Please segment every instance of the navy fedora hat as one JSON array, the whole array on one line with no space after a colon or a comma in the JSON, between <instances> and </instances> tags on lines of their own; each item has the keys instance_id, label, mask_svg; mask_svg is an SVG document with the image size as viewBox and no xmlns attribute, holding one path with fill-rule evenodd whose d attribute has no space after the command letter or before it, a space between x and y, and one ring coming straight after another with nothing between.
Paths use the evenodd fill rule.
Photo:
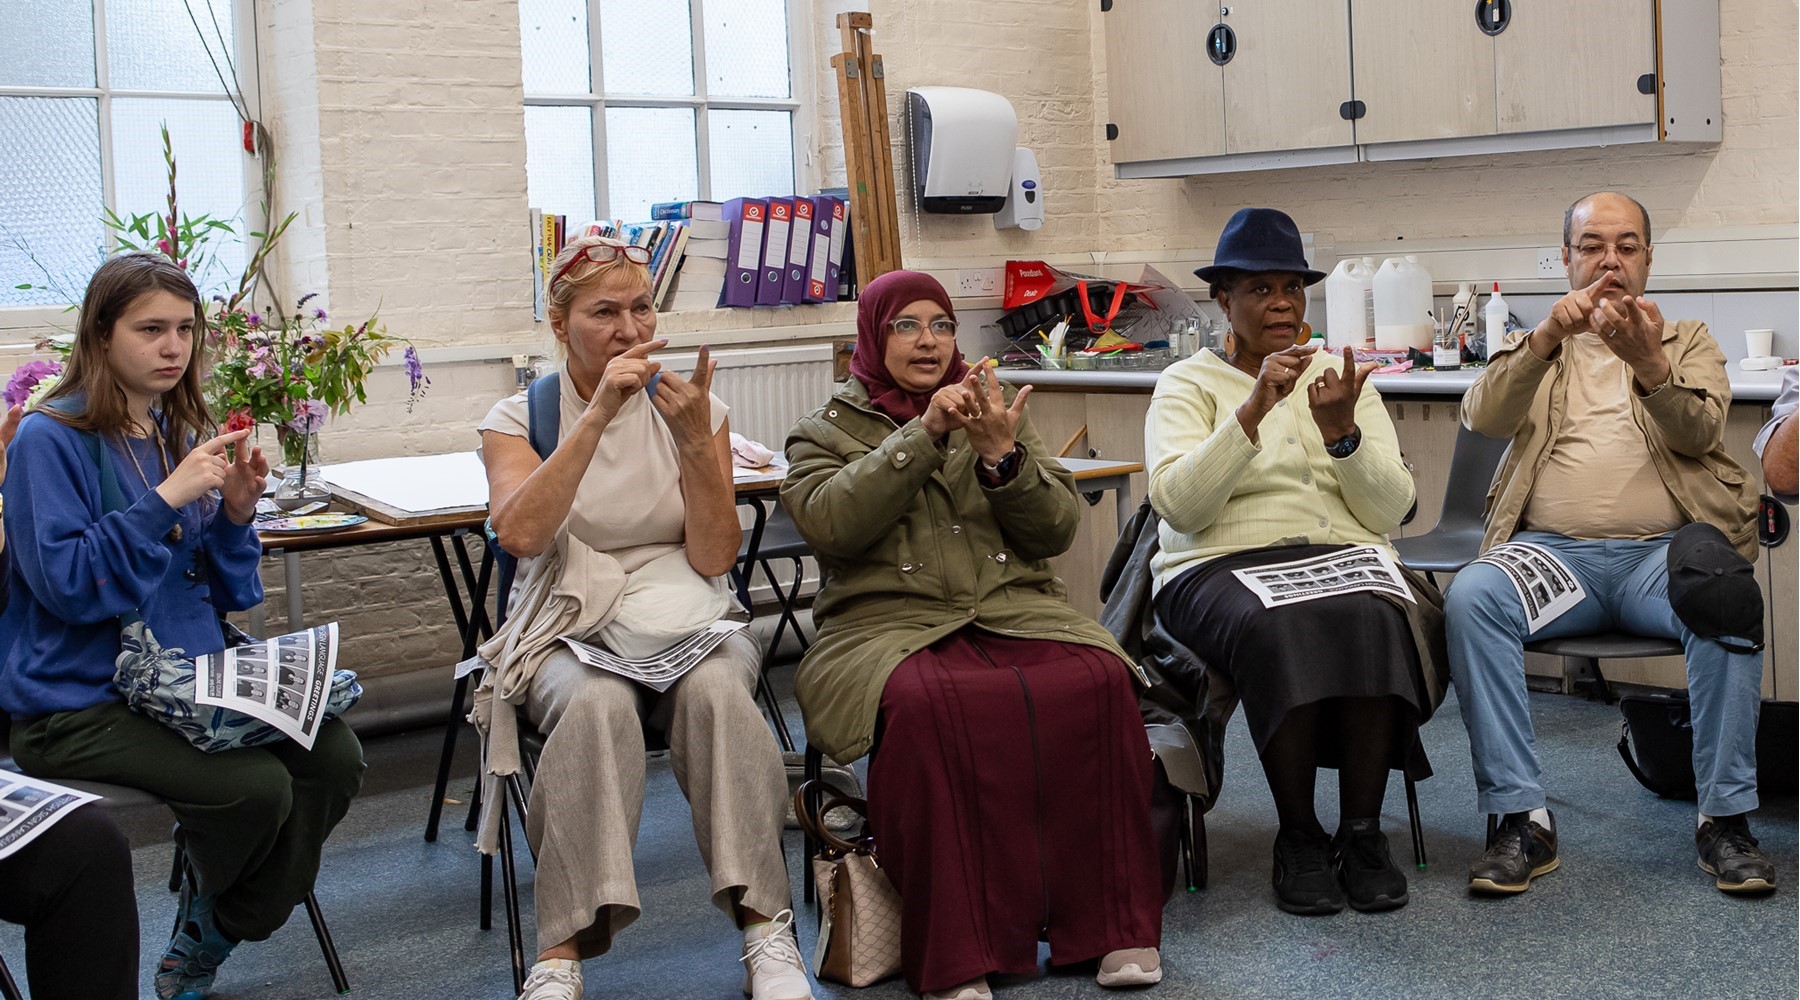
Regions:
<instances>
[{"instance_id":1,"label":"navy fedora hat","mask_svg":"<svg viewBox=\"0 0 1800 1000\"><path fill-rule=\"evenodd\" d=\"M1323 280L1327 274L1310 268L1304 257L1303 245L1296 224L1286 213L1270 208L1244 208L1235 213L1228 222L1219 239L1212 265L1194 270L1194 274L1202 280L1214 282L1227 270L1251 272L1282 271L1300 273L1307 286Z\"/></svg>"}]
</instances>

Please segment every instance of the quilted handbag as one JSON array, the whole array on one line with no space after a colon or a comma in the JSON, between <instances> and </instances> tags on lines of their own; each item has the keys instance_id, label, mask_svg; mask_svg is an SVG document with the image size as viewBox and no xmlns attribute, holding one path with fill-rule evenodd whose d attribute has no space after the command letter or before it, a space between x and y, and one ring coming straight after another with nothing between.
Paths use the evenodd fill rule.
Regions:
<instances>
[{"instance_id":1,"label":"quilted handbag","mask_svg":"<svg viewBox=\"0 0 1800 1000\"><path fill-rule=\"evenodd\" d=\"M866 800L839 796L817 802L808 800L832 794L834 788L810 789L821 782L804 782L795 793L795 811L803 828L823 846L818 857L809 859L815 872L821 918L813 970L816 977L863 988L900 971L901 909L899 894L880 867L872 838L865 835L846 841L820 819L837 809L847 808L866 817Z\"/></svg>"}]
</instances>

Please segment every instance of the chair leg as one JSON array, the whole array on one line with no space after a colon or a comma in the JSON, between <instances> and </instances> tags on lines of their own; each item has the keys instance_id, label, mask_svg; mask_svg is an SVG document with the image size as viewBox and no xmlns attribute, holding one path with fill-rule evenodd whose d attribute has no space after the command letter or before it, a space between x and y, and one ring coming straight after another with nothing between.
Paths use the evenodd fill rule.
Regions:
<instances>
[{"instance_id":1,"label":"chair leg","mask_svg":"<svg viewBox=\"0 0 1800 1000\"><path fill-rule=\"evenodd\" d=\"M13 978L3 959L0 957L0 997L4 1000L23 1000L22 993Z\"/></svg>"},{"instance_id":2,"label":"chair leg","mask_svg":"<svg viewBox=\"0 0 1800 1000\"><path fill-rule=\"evenodd\" d=\"M1208 888L1209 874L1209 865L1205 818L1204 812L1195 809L1193 823L1194 855L1198 870L1197 886L1201 890Z\"/></svg>"},{"instance_id":3,"label":"chair leg","mask_svg":"<svg viewBox=\"0 0 1800 1000\"><path fill-rule=\"evenodd\" d=\"M336 948L314 892L309 891L305 899L306 910L326 962L336 992L341 995L349 993L351 989L343 968Z\"/></svg>"},{"instance_id":4,"label":"chair leg","mask_svg":"<svg viewBox=\"0 0 1800 1000\"><path fill-rule=\"evenodd\" d=\"M464 828L466 832L473 832L477 829L482 800L482 794L483 780L478 773L471 796L469 811L465 819Z\"/></svg>"},{"instance_id":5,"label":"chair leg","mask_svg":"<svg viewBox=\"0 0 1800 1000\"><path fill-rule=\"evenodd\" d=\"M511 825L505 796L502 795L499 806L498 831L503 889L508 927L508 942L512 968L515 995L522 992L526 971Z\"/></svg>"},{"instance_id":6,"label":"chair leg","mask_svg":"<svg viewBox=\"0 0 1800 1000\"><path fill-rule=\"evenodd\" d=\"M169 892L174 893L180 892L185 874L185 853L181 846L177 845L174 852L168 884Z\"/></svg>"},{"instance_id":7,"label":"chair leg","mask_svg":"<svg viewBox=\"0 0 1800 1000\"><path fill-rule=\"evenodd\" d=\"M1604 676L1598 658L1580 657L1563 657L1565 688L1565 693L1578 693L1590 700L1598 699L1609 705L1616 703L1616 696Z\"/></svg>"},{"instance_id":8,"label":"chair leg","mask_svg":"<svg viewBox=\"0 0 1800 1000\"><path fill-rule=\"evenodd\" d=\"M1424 843L1415 782L1410 777L1405 779L1405 787L1416 866L1419 871L1426 870L1428 862Z\"/></svg>"},{"instance_id":9,"label":"chair leg","mask_svg":"<svg viewBox=\"0 0 1800 1000\"><path fill-rule=\"evenodd\" d=\"M1183 796L1179 833L1179 850L1181 857L1186 885L1189 892L1195 892L1198 888L1195 879L1192 796Z\"/></svg>"},{"instance_id":10,"label":"chair leg","mask_svg":"<svg viewBox=\"0 0 1800 1000\"><path fill-rule=\"evenodd\" d=\"M492 925L491 914L493 875L493 856L483 853L480 862L480 897L479 930L490 930Z\"/></svg>"},{"instance_id":11,"label":"chair leg","mask_svg":"<svg viewBox=\"0 0 1800 1000\"><path fill-rule=\"evenodd\" d=\"M466 696L470 677L466 674L457 680L445 724L444 737L424 836L425 842L436 842L439 824L457 740L460 732L461 712Z\"/></svg>"},{"instance_id":12,"label":"chair leg","mask_svg":"<svg viewBox=\"0 0 1800 1000\"><path fill-rule=\"evenodd\" d=\"M527 800L525 788L517 774L506 776L506 792L511 801L512 808L515 809L522 824L527 814ZM527 838L527 845L534 863L538 860L534 849Z\"/></svg>"},{"instance_id":13,"label":"chair leg","mask_svg":"<svg viewBox=\"0 0 1800 1000\"><path fill-rule=\"evenodd\" d=\"M802 862L803 874L803 901L809 904L815 902L816 887L812 861L820 847L810 833L803 833L804 851ZM813 781L822 778L823 752L809 745L805 752L804 770L803 775L805 781ZM818 802L809 800L807 804L810 808L816 808Z\"/></svg>"},{"instance_id":14,"label":"chair leg","mask_svg":"<svg viewBox=\"0 0 1800 1000\"><path fill-rule=\"evenodd\" d=\"M792 752L796 749L792 735L788 727L778 699L767 676L768 663L766 659L759 667L757 682L757 692L770 718L770 722L783 752Z\"/></svg>"}]
</instances>

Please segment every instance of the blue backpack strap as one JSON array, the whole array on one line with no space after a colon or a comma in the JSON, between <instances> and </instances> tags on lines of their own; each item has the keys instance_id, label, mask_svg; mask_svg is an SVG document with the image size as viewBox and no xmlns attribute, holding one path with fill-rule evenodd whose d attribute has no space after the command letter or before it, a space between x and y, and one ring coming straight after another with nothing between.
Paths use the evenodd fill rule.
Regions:
<instances>
[{"instance_id":1,"label":"blue backpack strap","mask_svg":"<svg viewBox=\"0 0 1800 1000\"><path fill-rule=\"evenodd\" d=\"M554 372L535 379L527 389L528 417L528 440L541 460L547 460L557 445L560 432L560 375ZM490 520L487 531L487 537L496 554L496 618L504 623L517 565L516 558L499 547L493 535Z\"/></svg>"},{"instance_id":2,"label":"blue backpack strap","mask_svg":"<svg viewBox=\"0 0 1800 1000\"><path fill-rule=\"evenodd\" d=\"M560 430L560 373L552 372L533 381L527 390L528 400L528 439L541 460L547 460L557 446Z\"/></svg>"}]
</instances>

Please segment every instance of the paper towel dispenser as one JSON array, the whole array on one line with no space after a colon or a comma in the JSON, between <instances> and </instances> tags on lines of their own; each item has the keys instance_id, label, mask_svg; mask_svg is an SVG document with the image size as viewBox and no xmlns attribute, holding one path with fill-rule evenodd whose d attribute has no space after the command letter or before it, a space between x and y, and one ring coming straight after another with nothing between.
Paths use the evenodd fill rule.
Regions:
<instances>
[{"instance_id":1,"label":"paper towel dispenser","mask_svg":"<svg viewBox=\"0 0 1800 1000\"><path fill-rule=\"evenodd\" d=\"M929 213L962 214L994 214L1005 205L1011 185L1018 128L1016 113L1007 99L993 92L957 87L920 87L907 90L908 120L914 180L921 209Z\"/></svg>"}]
</instances>

